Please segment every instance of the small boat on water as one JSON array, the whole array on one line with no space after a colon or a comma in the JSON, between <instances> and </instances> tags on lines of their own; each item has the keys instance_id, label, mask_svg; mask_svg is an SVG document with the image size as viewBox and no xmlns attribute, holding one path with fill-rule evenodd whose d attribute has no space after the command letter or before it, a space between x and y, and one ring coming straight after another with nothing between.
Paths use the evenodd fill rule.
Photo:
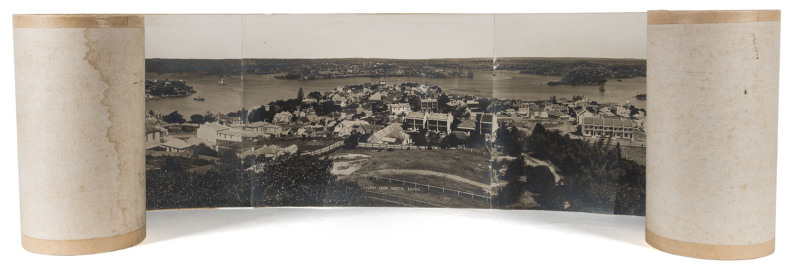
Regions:
<instances>
[{"instance_id":1,"label":"small boat on water","mask_svg":"<svg viewBox=\"0 0 800 267\"><path fill-rule=\"evenodd\" d=\"M645 93L639 93L641 94L637 94L635 97L636 99L641 100L646 100L646 98L647 98Z\"/></svg>"},{"instance_id":2,"label":"small boat on water","mask_svg":"<svg viewBox=\"0 0 800 267\"><path fill-rule=\"evenodd\" d=\"M194 98L193 99L193 100L198 101L205 101L205 98L201 97L196 97Z\"/></svg>"},{"instance_id":3,"label":"small boat on water","mask_svg":"<svg viewBox=\"0 0 800 267\"><path fill-rule=\"evenodd\" d=\"M218 82L218 84L224 86L226 84L224 80L224 75Z\"/></svg>"},{"instance_id":4,"label":"small boat on water","mask_svg":"<svg viewBox=\"0 0 800 267\"><path fill-rule=\"evenodd\" d=\"M601 84L599 88L599 92L602 94L604 94L605 90L606 91L604 87L604 84Z\"/></svg>"}]
</instances>

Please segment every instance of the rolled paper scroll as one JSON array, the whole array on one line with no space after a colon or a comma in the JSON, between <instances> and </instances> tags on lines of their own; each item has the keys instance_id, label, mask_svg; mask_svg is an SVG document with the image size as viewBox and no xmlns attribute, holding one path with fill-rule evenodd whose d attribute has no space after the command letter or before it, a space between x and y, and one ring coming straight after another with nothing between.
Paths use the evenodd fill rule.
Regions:
<instances>
[{"instance_id":1,"label":"rolled paper scroll","mask_svg":"<svg viewBox=\"0 0 800 267\"><path fill-rule=\"evenodd\" d=\"M648 127L647 152L646 241L654 247L673 254L708 259L745 259L765 256L774 252L776 181L780 11L649 11L648 16Z\"/></svg>"},{"instance_id":2,"label":"rolled paper scroll","mask_svg":"<svg viewBox=\"0 0 800 267\"><path fill-rule=\"evenodd\" d=\"M23 248L41 254L72 255L104 252L130 247L142 241L145 236L144 93L143 89L144 67L144 32L142 16L116 15L16 15L14 19L14 32L22 242Z\"/></svg>"}]
</instances>

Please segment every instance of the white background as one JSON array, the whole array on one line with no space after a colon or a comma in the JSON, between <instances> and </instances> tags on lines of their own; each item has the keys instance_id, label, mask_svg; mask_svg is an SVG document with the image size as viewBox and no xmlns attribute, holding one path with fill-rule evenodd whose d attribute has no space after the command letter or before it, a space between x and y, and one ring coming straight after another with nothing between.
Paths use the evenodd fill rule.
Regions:
<instances>
[{"instance_id":1,"label":"white background","mask_svg":"<svg viewBox=\"0 0 800 267\"><path fill-rule=\"evenodd\" d=\"M639 1L588 1L570 2L553 0L541 3L530 1L515 2L494 0L441 2L427 1L336 1L270 3L266 0L250 3L230 0L209 2L125 1L40 1L6 0L3 4L0 28L0 112L3 118L0 145L0 214L0 265L117 266L167 265L180 266L307 266L312 265L349 266L589 266L613 264L636 266L798 266L800 255L798 209L798 180L796 175L798 115L795 104L800 97L794 78L798 76L798 12L791 4L777 1ZM782 9L782 50L778 180L778 211L776 253L757 260L726 262L692 259L664 253L650 247L644 241L644 218L555 212L419 209L264 209L148 212L148 237L143 244L117 252L75 257L58 257L37 255L24 251L20 245L18 185L17 174L12 25L11 14L18 13L350 13L359 12L382 13L436 13L643 12L650 9Z\"/></svg>"}]
</instances>

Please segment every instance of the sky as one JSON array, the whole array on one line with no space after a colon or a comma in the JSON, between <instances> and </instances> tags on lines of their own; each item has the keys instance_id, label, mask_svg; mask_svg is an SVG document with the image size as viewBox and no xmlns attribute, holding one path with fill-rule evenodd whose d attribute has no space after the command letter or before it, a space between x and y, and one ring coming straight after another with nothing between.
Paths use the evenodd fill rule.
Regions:
<instances>
[{"instance_id":1,"label":"sky","mask_svg":"<svg viewBox=\"0 0 800 267\"><path fill-rule=\"evenodd\" d=\"M496 57L584 57L607 58L646 58L646 13L575 13L571 14L498 14L495 18L495 37L494 48Z\"/></svg>"},{"instance_id":2,"label":"sky","mask_svg":"<svg viewBox=\"0 0 800 267\"><path fill-rule=\"evenodd\" d=\"M400 58L404 59L498 57L592 57L615 58L645 58L646 34L646 13L578 13L574 14L503 14L369 15L337 14L253 15L151 15L146 17L146 58L152 58L352 58Z\"/></svg>"},{"instance_id":3,"label":"sky","mask_svg":"<svg viewBox=\"0 0 800 267\"><path fill-rule=\"evenodd\" d=\"M254 58L346 58L350 57L373 58L441 58L492 57L493 51L493 15L378 15L324 14L322 15L294 15L244 16L244 56ZM274 25L269 28L264 25Z\"/></svg>"},{"instance_id":4,"label":"sky","mask_svg":"<svg viewBox=\"0 0 800 267\"><path fill-rule=\"evenodd\" d=\"M241 15L146 15L145 20L145 58L189 58L212 59L234 59L241 58L242 36Z\"/></svg>"}]
</instances>

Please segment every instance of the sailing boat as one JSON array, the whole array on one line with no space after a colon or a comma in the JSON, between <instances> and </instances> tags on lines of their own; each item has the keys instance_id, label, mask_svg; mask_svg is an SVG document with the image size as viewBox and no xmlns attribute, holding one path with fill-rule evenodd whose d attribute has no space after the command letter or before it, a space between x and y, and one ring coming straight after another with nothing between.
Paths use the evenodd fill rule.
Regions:
<instances>
[{"instance_id":1,"label":"sailing boat","mask_svg":"<svg viewBox=\"0 0 800 267\"><path fill-rule=\"evenodd\" d=\"M601 84L599 88L600 93L603 94L604 94L605 90L606 91L604 87L604 84Z\"/></svg>"},{"instance_id":2,"label":"sailing boat","mask_svg":"<svg viewBox=\"0 0 800 267\"><path fill-rule=\"evenodd\" d=\"M224 86L226 84L224 80L224 75L218 82L218 84Z\"/></svg>"}]
</instances>

